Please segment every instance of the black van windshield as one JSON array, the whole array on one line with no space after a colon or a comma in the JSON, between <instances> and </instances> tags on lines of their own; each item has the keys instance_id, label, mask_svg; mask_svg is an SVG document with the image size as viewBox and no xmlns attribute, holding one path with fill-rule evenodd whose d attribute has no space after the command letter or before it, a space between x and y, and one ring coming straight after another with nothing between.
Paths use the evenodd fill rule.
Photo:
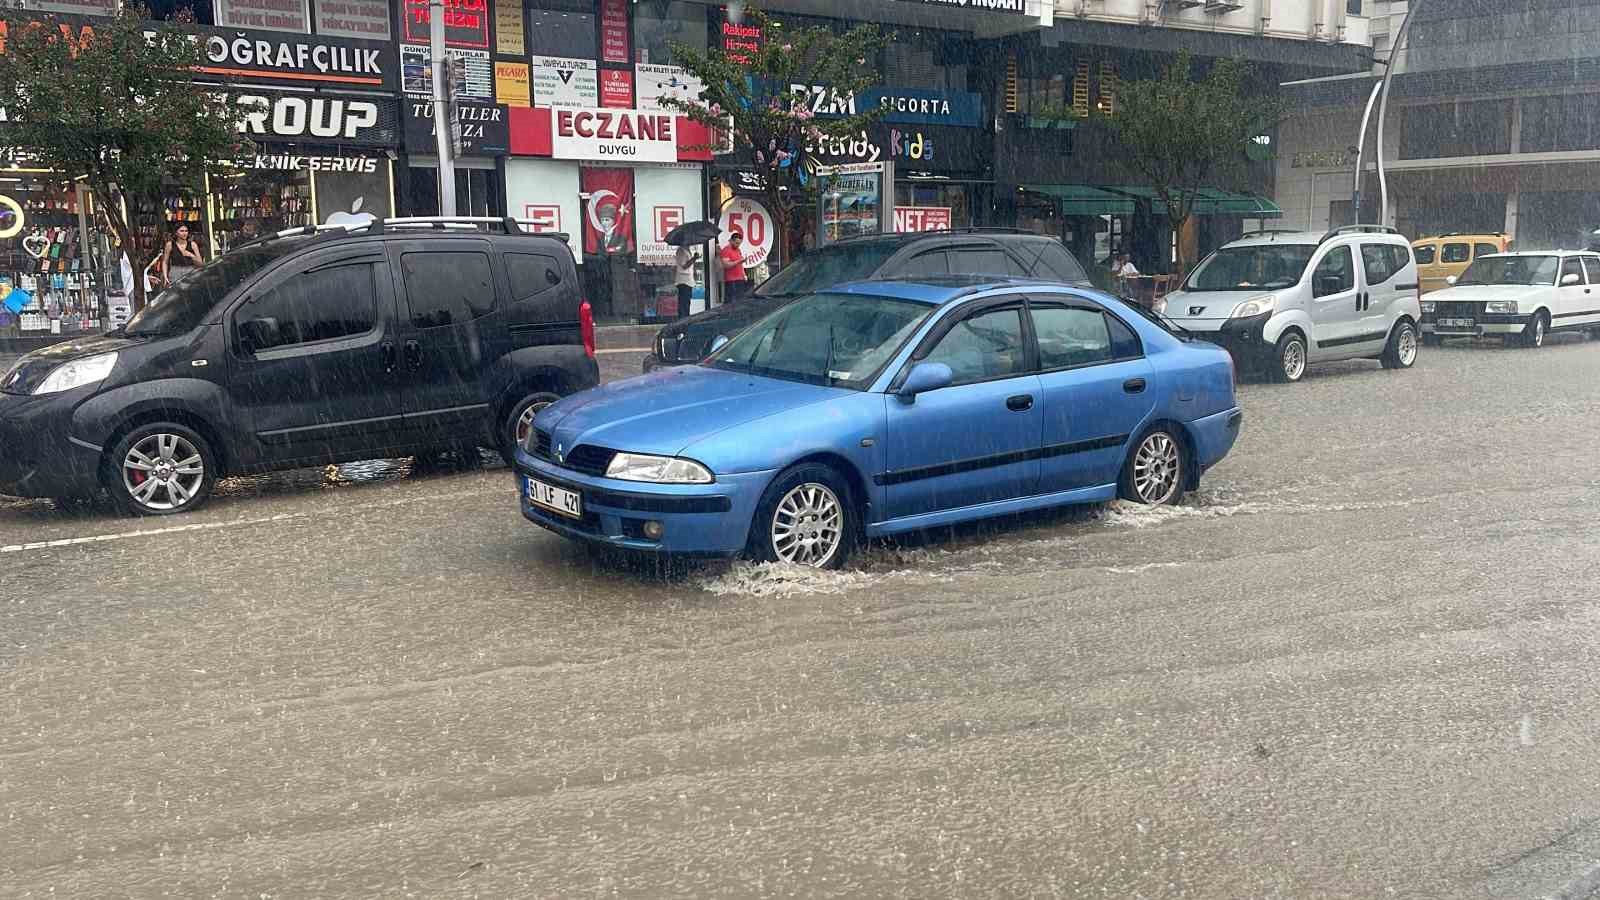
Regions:
<instances>
[{"instance_id":1,"label":"black van windshield","mask_svg":"<svg viewBox=\"0 0 1600 900\"><path fill-rule=\"evenodd\" d=\"M216 304L241 283L270 263L294 250L304 242L294 240L280 240L229 252L193 272L147 301L146 306L130 319L123 332L131 336L146 336L187 332L201 323Z\"/></svg>"}]
</instances>

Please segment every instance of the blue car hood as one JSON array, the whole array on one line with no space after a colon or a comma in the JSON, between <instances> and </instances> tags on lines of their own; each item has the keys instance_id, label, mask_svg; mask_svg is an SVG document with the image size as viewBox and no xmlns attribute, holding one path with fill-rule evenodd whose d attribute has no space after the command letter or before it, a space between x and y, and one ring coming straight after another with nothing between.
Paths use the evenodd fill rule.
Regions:
<instances>
[{"instance_id":1,"label":"blue car hood","mask_svg":"<svg viewBox=\"0 0 1600 900\"><path fill-rule=\"evenodd\" d=\"M568 451L583 443L616 450L674 456L695 442L731 427L854 392L846 389L804 384L697 366L663 370L605 385L558 402L539 415L535 426L551 431L552 441Z\"/></svg>"}]
</instances>

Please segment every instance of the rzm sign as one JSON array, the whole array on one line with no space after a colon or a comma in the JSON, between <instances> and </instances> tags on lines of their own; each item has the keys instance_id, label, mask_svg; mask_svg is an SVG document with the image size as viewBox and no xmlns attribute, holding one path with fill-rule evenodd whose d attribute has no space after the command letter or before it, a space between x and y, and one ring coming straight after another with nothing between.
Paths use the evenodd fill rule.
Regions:
<instances>
[{"instance_id":1,"label":"rzm sign","mask_svg":"<svg viewBox=\"0 0 1600 900\"><path fill-rule=\"evenodd\" d=\"M821 116L852 116L876 106L884 110L879 120L890 123L944 125L978 128L982 123L982 102L977 94L916 89L873 88L858 95L839 93L826 85L789 84L789 93L804 98L812 113Z\"/></svg>"},{"instance_id":2,"label":"rzm sign","mask_svg":"<svg viewBox=\"0 0 1600 900\"><path fill-rule=\"evenodd\" d=\"M371 146L394 146L397 142L397 119L395 102L392 98L297 94L261 90L233 94L233 101L243 112L239 130L243 134L260 142L313 143Z\"/></svg>"}]
</instances>

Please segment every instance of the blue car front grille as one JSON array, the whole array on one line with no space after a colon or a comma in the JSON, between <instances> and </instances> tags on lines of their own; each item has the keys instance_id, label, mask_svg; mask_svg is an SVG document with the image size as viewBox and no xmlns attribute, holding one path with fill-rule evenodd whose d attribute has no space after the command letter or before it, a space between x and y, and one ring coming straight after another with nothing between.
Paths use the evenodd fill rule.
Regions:
<instances>
[{"instance_id":1,"label":"blue car front grille","mask_svg":"<svg viewBox=\"0 0 1600 900\"><path fill-rule=\"evenodd\" d=\"M553 451L552 438L548 432L536 428L532 456L570 470L597 477L603 477L618 451L593 445L580 445L565 453L559 459Z\"/></svg>"}]
</instances>

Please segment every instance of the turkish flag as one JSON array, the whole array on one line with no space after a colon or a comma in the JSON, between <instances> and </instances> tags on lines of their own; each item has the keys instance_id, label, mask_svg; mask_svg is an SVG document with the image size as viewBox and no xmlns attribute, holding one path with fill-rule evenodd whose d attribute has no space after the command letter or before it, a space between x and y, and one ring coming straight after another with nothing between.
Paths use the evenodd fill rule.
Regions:
<instances>
[{"instance_id":1,"label":"turkish flag","mask_svg":"<svg viewBox=\"0 0 1600 900\"><path fill-rule=\"evenodd\" d=\"M610 255L631 253L633 249L634 184L633 171L629 169L583 168L580 172L580 190L587 198L584 220L584 251L586 255Z\"/></svg>"}]
</instances>

